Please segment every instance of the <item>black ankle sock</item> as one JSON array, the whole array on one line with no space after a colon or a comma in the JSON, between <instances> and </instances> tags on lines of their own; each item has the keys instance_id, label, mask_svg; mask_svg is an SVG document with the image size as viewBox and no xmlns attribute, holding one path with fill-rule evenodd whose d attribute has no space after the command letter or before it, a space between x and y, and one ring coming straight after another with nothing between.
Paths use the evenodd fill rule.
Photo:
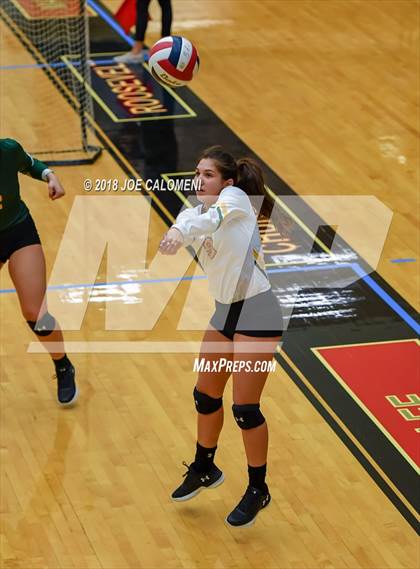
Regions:
<instances>
[{"instance_id":1,"label":"black ankle sock","mask_svg":"<svg viewBox=\"0 0 420 569\"><path fill-rule=\"evenodd\" d=\"M212 448L203 447L197 442L195 459L193 464L196 471L200 473L208 472L211 468L213 464L215 452L216 452L217 446Z\"/></svg>"},{"instance_id":2,"label":"black ankle sock","mask_svg":"<svg viewBox=\"0 0 420 569\"><path fill-rule=\"evenodd\" d=\"M61 369L69 367L71 364L71 363L66 354L60 359L55 359L53 360L55 367L55 369L59 368Z\"/></svg>"},{"instance_id":3,"label":"black ankle sock","mask_svg":"<svg viewBox=\"0 0 420 569\"><path fill-rule=\"evenodd\" d=\"M268 487L265 481L266 473L266 469L267 465L265 464L258 467L253 467L249 465L248 466L249 481L249 485L256 488L261 490L263 492L268 492Z\"/></svg>"}]
</instances>

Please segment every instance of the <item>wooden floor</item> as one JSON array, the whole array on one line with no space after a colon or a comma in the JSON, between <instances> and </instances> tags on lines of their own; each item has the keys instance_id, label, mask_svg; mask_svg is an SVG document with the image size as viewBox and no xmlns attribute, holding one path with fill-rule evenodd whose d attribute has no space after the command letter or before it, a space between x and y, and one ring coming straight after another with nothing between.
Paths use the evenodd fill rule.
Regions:
<instances>
[{"instance_id":1,"label":"wooden floor","mask_svg":"<svg viewBox=\"0 0 420 569\"><path fill-rule=\"evenodd\" d=\"M377 271L405 298L415 307L419 308L418 217L415 212L420 187L419 166L419 61L420 3L412 0L216 0L174 0L175 31L188 36L198 47L202 62L200 73L192 84L192 90L300 195L374 195L393 211L393 220ZM152 43L160 34L159 4L151 2L153 19L147 39ZM417 263L393 264L391 258L417 258ZM106 4L115 11L120 0L107 0Z\"/></svg>"},{"instance_id":2,"label":"wooden floor","mask_svg":"<svg viewBox=\"0 0 420 569\"><path fill-rule=\"evenodd\" d=\"M312 569L320 568L415 569L419 564L419 549L412 529L279 366L270 377L262 404L270 427L269 481L274 501L252 529L233 531L222 521L242 494L246 464L238 430L228 411L217 457L227 476L224 485L181 506L168 498L184 471L180 461L192 459L195 415L191 395L195 377L192 368L194 354L74 354L82 394L79 405L70 411L56 408L51 364L45 355L25 353L32 338L21 316L14 294L0 294L1 398L1 566L7 569L243 568ZM418 2L217 0L174 0L175 31L189 36L200 48L203 65L193 90L284 179L300 194L373 194L394 211L394 218L378 271L412 304L418 298L417 263L392 265L390 258L418 257L415 209L419 179L418 154L418 102L419 6ZM67 198L51 204L41 183L26 178L22 181L23 195L37 221L51 270L74 198L82 194L84 177L124 177L120 169L106 152L91 168L63 168L58 171L67 191ZM33 148L44 122L34 118L26 92L39 86L27 71L1 70L1 136L11 136ZM90 304L81 332L68 332L68 340L143 339L142 332L104 332L104 306L110 298L105 295ZM179 289L161 318L152 339L169 342L186 289ZM32 63L11 34L0 23L2 65ZM155 252L165 224L152 212L149 248ZM53 141L71 137L71 132L52 126L48 134ZM0 273L0 289L12 287L6 269ZM54 108L65 114L67 106L57 95ZM120 0L106 3L115 10ZM226 393L227 411L232 397ZM152 14L158 18L157 2Z\"/></svg>"}]
</instances>

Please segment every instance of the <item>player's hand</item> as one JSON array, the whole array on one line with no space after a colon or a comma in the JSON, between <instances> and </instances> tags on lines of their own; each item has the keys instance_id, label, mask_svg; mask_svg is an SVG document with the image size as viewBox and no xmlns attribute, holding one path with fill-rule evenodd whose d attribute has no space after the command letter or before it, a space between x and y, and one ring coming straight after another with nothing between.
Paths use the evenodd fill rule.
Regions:
<instances>
[{"instance_id":1,"label":"player's hand","mask_svg":"<svg viewBox=\"0 0 420 569\"><path fill-rule=\"evenodd\" d=\"M48 186L49 196L51 200L55 200L60 198L64 196L65 192L59 180L55 174L53 173L49 173L48 176Z\"/></svg>"},{"instance_id":2,"label":"player's hand","mask_svg":"<svg viewBox=\"0 0 420 569\"><path fill-rule=\"evenodd\" d=\"M159 249L160 253L164 255L175 255L182 246L184 241L182 233L177 229L172 227L168 231L163 237L160 244Z\"/></svg>"}]
</instances>

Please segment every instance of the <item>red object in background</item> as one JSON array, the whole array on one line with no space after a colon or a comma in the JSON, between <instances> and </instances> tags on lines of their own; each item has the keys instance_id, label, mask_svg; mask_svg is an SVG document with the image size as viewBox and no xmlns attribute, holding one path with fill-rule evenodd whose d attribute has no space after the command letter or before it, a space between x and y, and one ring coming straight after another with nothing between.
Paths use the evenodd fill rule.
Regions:
<instances>
[{"instance_id":1,"label":"red object in background","mask_svg":"<svg viewBox=\"0 0 420 569\"><path fill-rule=\"evenodd\" d=\"M121 26L126 33L129 33L132 27L136 25L137 9L136 5L138 0L124 0L123 2L115 14L115 18ZM148 15L148 20L151 20L150 15Z\"/></svg>"},{"instance_id":2,"label":"red object in background","mask_svg":"<svg viewBox=\"0 0 420 569\"><path fill-rule=\"evenodd\" d=\"M136 0L124 0L123 2L115 14L115 18L127 34L130 30L136 23Z\"/></svg>"},{"instance_id":3,"label":"red object in background","mask_svg":"<svg viewBox=\"0 0 420 569\"><path fill-rule=\"evenodd\" d=\"M420 407L416 403L419 393L420 349L416 340L390 342L319 348L315 350L331 368L337 378L356 402L362 405L389 439L411 458L414 463L420 466L420 449L419 445L420 423ZM398 408L392 405L386 396L393 396L403 403ZM414 397L413 402L408 399L412 393Z\"/></svg>"}]
</instances>

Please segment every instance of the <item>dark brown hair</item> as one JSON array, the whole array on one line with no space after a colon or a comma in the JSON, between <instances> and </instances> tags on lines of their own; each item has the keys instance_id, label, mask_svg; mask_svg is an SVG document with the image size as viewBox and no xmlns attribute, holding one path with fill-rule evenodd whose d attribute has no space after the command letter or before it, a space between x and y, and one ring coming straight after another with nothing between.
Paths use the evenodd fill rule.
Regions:
<instances>
[{"instance_id":1,"label":"dark brown hair","mask_svg":"<svg viewBox=\"0 0 420 569\"><path fill-rule=\"evenodd\" d=\"M263 201L261 207L256 206L257 212L259 209L259 217L270 219L277 228L280 233L284 232L285 226L284 222L278 214L278 208L274 208L277 215L272 216L272 212L274 204L273 200L266 190L264 182L263 173L258 163L252 158L248 157L244 157L237 160L229 153L224 150L222 146L217 145L210 147L203 151L199 159L209 159L213 160L217 169L224 180L233 179L235 185L244 191L250 198L252 203L252 196L263 196Z\"/></svg>"}]
</instances>

